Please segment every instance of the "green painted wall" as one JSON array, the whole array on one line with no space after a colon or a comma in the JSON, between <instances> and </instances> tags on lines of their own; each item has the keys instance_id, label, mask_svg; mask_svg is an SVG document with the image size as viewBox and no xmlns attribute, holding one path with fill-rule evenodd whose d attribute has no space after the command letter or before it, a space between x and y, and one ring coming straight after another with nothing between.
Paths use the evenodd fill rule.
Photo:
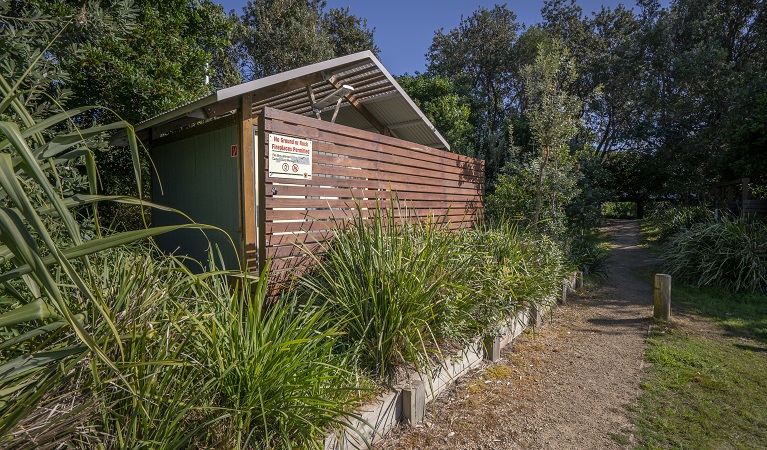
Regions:
<instances>
[{"instance_id":1,"label":"green painted wall","mask_svg":"<svg viewBox=\"0 0 767 450\"><path fill-rule=\"evenodd\" d=\"M239 184L238 175L238 158L231 156L231 145L238 145L239 137L236 125L231 125L152 148L152 155L162 186L161 190L157 178L153 178L153 201L162 205L173 207L187 214L196 222L217 226L227 232L236 246L236 252L228 238L218 231L181 230L160 236L155 240L164 252L190 256L208 268L207 259L209 241L221 251L226 268L238 268L240 245ZM156 210L153 214L153 225L160 226L189 222L182 215ZM187 264L192 268L196 264Z\"/></svg>"}]
</instances>

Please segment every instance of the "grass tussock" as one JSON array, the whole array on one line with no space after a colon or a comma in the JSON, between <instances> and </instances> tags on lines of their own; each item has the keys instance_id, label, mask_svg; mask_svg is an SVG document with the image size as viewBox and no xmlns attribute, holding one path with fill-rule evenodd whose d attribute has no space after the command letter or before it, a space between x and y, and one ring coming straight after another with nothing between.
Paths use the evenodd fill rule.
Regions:
<instances>
[{"instance_id":1,"label":"grass tussock","mask_svg":"<svg viewBox=\"0 0 767 450\"><path fill-rule=\"evenodd\" d=\"M561 250L550 240L528 236L509 223L486 230L451 230L446 222L410 220L406 209L393 203L370 212L368 220L357 219L341 230L335 232L322 253L315 254L316 268L300 280L303 291L313 295L328 308L343 334L344 351L348 351L360 369L386 382L394 382L399 370L430 367L433 356L454 345L466 342L478 335L491 334L500 321L523 303L545 302L554 298L564 277L565 267Z\"/></svg>"},{"instance_id":2,"label":"grass tussock","mask_svg":"<svg viewBox=\"0 0 767 450\"><path fill-rule=\"evenodd\" d=\"M651 241L658 242L665 242L674 235L689 228L696 223L707 222L714 219L714 214L712 210L703 206L688 206L662 202L655 205L648 215L643 224L645 234Z\"/></svg>"},{"instance_id":3,"label":"grass tussock","mask_svg":"<svg viewBox=\"0 0 767 450\"><path fill-rule=\"evenodd\" d=\"M664 253L666 268L671 275L697 286L719 287L737 292L767 292L767 223L749 219L724 217L719 220L696 223L686 231L675 235L669 240L667 249Z\"/></svg>"}]
</instances>

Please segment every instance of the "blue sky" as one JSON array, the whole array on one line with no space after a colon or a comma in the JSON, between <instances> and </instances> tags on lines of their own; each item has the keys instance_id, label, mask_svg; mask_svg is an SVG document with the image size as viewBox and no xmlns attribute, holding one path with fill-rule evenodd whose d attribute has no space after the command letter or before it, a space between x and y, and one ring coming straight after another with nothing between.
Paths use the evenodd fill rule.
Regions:
<instances>
[{"instance_id":1,"label":"blue sky","mask_svg":"<svg viewBox=\"0 0 767 450\"><path fill-rule=\"evenodd\" d=\"M326 0L329 7L341 8L350 7L351 14L368 19L368 28L375 28L374 39L381 50L380 57L386 69L394 75L401 75L405 73L423 72L425 68L425 55L431 43L435 31L443 28L447 31L456 27L460 22L462 16L468 16L480 6L491 8L500 1L462 0ZM544 1L518 1L506 1L508 8L517 14L518 22L530 25L541 21L540 11ZM578 3L585 12L599 11L603 5L613 7L622 2L599 0L579 0ZM247 0L223 0L219 1L227 12L233 9L240 15ZM669 0L662 0L661 4L667 4ZM623 4L635 4L624 0Z\"/></svg>"}]
</instances>

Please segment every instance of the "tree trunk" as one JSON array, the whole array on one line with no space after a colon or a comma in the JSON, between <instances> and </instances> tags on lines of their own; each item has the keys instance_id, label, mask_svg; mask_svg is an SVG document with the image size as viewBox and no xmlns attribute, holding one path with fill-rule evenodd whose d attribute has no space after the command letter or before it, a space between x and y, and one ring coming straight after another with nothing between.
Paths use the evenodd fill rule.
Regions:
<instances>
[{"instance_id":1,"label":"tree trunk","mask_svg":"<svg viewBox=\"0 0 767 450\"><path fill-rule=\"evenodd\" d=\"M549 158L550 148L549 146L546 146L544 152L544 157L539 170L539 175L538 182L536 188L536 205L535 210L533 214L533 222L536 223L540 220L540 217L542 209L542 196L544 177L544 172Z\"/></svg>"}]
</instances>

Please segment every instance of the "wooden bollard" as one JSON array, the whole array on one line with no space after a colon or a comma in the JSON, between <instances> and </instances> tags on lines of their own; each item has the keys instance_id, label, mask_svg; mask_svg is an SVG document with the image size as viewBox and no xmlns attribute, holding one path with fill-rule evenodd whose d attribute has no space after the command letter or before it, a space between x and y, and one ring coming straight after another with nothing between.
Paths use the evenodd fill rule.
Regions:
<instances>
[{"instance_id":1,"label":"wooden bollard","mask_svg":"<svg viewBox=\"0 0 767 450\"><path fill-rule=\"evenodd\" d=\"M407 421L412 426L423 421L425 414L425 385L423 381L417 380L411 380L408 384L402 391L402 412L403 420Z\"/></svg>"},{"instance_id":2,"label":"wooden bollard","mask_svg":"<svg viewBox=\"0 0 767 450\"><path fill-rule=\"evenodd\" d=\"M501 336L488 336L490 337L485 337L483 341L484 359L493 362L500 360L501 344Z\"/></svg>"},{"instance_id":3,"label":"wooden bollard","mask_svg":"<svg viewBox=\"0 0 767 450\"><path fill-rule=\"evenodd\" d=\"M671 276L666 274L655 274L654 297L654 318L657 319L667 321L670 319L671 311Z\"/></svg>"}]
</instances>

